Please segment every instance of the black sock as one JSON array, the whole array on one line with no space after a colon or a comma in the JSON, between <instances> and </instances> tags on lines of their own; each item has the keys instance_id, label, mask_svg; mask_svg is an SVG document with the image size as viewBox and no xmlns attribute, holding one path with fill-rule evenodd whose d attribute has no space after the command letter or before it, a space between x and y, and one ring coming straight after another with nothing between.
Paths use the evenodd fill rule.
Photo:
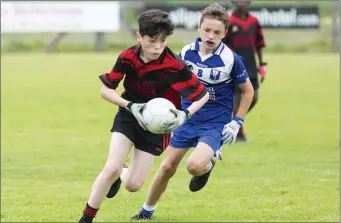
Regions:
<instances>
[{"instance_id":1,"label":"black sock","mask_svg":"<svg viewBox=\"0 0 341 223\"><path fill-rule=\"evenodd\" d=\"M99 209L92 208L88 203L87 203L83 212L83 217L92 221L92 219L96 216L97 212Z\"/></svg>"}]
</instances>

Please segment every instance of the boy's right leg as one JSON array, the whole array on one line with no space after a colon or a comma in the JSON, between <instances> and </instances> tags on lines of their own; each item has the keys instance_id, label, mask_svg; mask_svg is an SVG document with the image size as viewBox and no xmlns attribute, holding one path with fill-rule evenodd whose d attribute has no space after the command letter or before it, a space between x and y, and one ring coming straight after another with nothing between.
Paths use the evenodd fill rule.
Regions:
<instances>
[{"instance_id":1,"label":"boy's right leg","mask_svg":"<svg viewBox=\"0 0 341 223\"><path fill-rule=\"evenodd\" d=\"M116 181L112 186L107 197L110 194L112 198L118 191L121 181L129 192L135 192L139 190L143 185L146 179L149 174L153 164L156 156L160 156L163 152L166 146L168 145L170 136L168 135L164 135L154 134L148 131L143 130L136 121L135 125L134 142L135 148L130 162L129 167L123 169L119 179L118 178L119 183L118 185Z\"/></svg>"},{"instance_id":2,"label":"boy's right leg","mask_svg":"<svg viewBox=\"0 0 341 223\"><path fill-rule=\"evenodd\" d=\"M95 181L93 185L91 193L89 199L83 212L83 216L81 218L79 222L86 223L92 221L106 196L112 183L116 181L119 177L121 173L123 165L126 159L133 144L126 136L120 133L114 132L112 135L110 146L110 150L107 161L103 169L98 176Z\"/></svg>"}]
</instances>

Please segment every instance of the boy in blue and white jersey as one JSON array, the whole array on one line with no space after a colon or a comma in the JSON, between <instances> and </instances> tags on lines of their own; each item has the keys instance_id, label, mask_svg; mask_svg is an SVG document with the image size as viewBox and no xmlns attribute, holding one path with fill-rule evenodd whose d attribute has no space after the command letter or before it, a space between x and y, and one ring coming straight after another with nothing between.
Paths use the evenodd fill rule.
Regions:
<instances>
[{"instance_id":1,"label":"boy in blue and white jersey","mask_svg":"<svg viewBox=\"0 0 341 223\"><path fill-rule=\"evenodd\" d=\"M200 22L199 28L200 38L198 38L192 43L183 48L180 55L200 81L204 83L210 95L209 101L199 110L191 116L191 112L188 108L191 102L184 98L182 100L182 110L185 112L187 119L184 124L179 127L174 131L169 145L166 150L166 156L154 178L146 200L141 211L131 219L133 220L148 219L152 217L156 204L165 190L169 180L175 173L178 165L189 149L193 147L195 148L187 161L187 170L193 176L189 185L189 189L194 192L203 188L207 182L215 163L213 159L214 156L221 160L221 150L223 143L234 143L239 129L243 124L243 119L248 110L253 98L254 91L245 68L242 58L230 50L221 40L225 36L229 23L227 11L218 4L214 4L204 9ZM239 86L243 92L238 111L233 119L233 96L235 83Z\"/></svg>"},{"instance_id":2,"label":"boy in blue and white jersey","mask_svg":"<svg viewBox=\"0 0 341 223\"><path fill-rule=\"evenodd\" d=\"M240 84L246 83L248 79L247 73L241 57L229 49L224 43L220 42L217 48L208 55L202 55L200 52L200 44L203 40L199 37L192 43L184 47L180 55L190 68L197 76L200 81L204 84L210 95L209 101L187 121L186 126L175 130L171 145L177 148L184 148L178 146L185 146L181 142L182 136L181 132L185 132L187 128L194 129L201 129L207 126L208 129L218 131L214 135L221 140L221 133L224 125L231 121L233 106L233 96L235 83ZM191 102L183 97L182 102L182 109L185 110L190 106ZM216 152L218 146L215 142L210 147ZM188 145L188 147L195 147L195 145Z\"/></svg>"}]
</instances>

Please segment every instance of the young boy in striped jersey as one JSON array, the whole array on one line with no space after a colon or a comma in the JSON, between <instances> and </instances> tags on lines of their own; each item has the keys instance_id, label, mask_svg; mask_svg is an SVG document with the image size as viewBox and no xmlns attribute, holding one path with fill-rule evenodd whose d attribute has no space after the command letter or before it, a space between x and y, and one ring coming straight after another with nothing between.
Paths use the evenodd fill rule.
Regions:
<instances>
[{"instance_id":1,"label":"young boy in striped jersey","mask_svg":"<svg viewBox=\"0 0 341 223\"><path fill-rule=\"evenodd\" d=\"M189 119L181 126L174 131L169 145L166 150L166 156L154 178L146 200L141 211L131 219L133 220L148 219L152 217L156 204L165 190L170 179L174 174L180 162L190 148L195 148L187 161L187 170L193 176L189 185L189 189L194 192L202 189L206 184L213 168L215 164L213 157L221 158L221 148L224 143L232 144L235 140L239 129L243 125L244 117L247 112L252 101L254 91L243 62L242 58L233 52L221 41L227 31L229 23L228 15L225 9L218 4L213 4L203 10L202 16L199 27L200 37L190 44L185 46L181 52L182 59L186 62L188 67L195 73L197 77L205 86L209 93L209 101ZM233 96L235 84L239 86L243 93L240 102L239 108L233 119ZM186 109L192 103L187 99L182 97L182 109Z\"/></svg>"}]
</instances>

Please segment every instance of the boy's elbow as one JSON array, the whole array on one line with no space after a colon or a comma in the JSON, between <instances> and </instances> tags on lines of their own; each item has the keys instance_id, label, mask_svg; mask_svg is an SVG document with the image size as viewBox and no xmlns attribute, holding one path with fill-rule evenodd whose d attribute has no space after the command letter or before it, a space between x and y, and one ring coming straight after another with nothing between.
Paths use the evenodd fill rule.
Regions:
<instances>
[{"instance_id":1,"label":"boy's elbow","mask_svg":"<svg viewBox=\"0 0 341 223\"><path fill-rule=\"evenodd\" d=\"M242 90L244 94L247 93L245 94L249 94L253 96L254 94L254 90L253 86L249 80L244 86Z\"/></svg>"},{"instance_id":2,"label":"boy's elbow","mask_svg":"<svg viewBox=\"0 0 341 223\"><path fill-rule=\"evenodd\" d=\"M101 97L104 99L106 99L107 92L108 88L106 86L102 86L100 93Z\"/></svg>"},{"instance_id":3,"label":"boy's elbow","mask_svg":"<svg viewBox=\"0 0 341 223\"><path fill-rule=\"evenodd\" d=\"M253 98L254 96L254 89L252 85L251 86L251 87L247 89L247 91L243 93L245 93L249 94L249 96Z\"/></svg>"},{"instance_id":4,"label":"boy's elbow","mask_svg":"<svg viewBox=\"0 0 341 223\"><path fill-rule=\"evenodd\" d=\"M200 102L204 104L209 100L209 94L207 91L206 93L203 97L198 100Z\"/></svg>"}]
</instances>

